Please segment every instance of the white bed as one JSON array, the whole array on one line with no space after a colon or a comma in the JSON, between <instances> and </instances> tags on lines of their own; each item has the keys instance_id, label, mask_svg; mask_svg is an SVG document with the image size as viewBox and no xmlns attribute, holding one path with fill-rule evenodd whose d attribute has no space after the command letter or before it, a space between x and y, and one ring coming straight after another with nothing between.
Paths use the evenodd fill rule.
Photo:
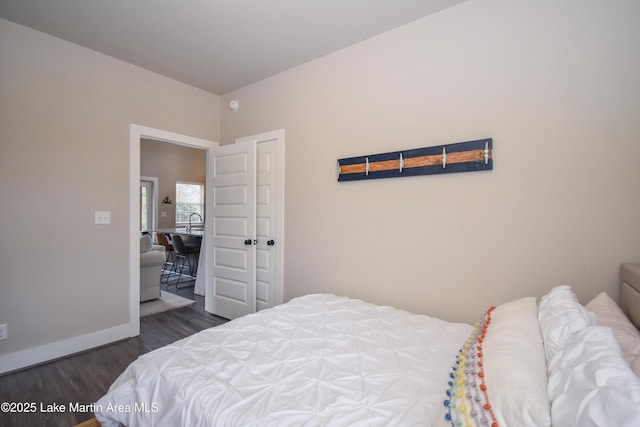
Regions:
<instances>
[{"instance_id":1,"label":"white bed","mask_svg":"<svg viewBox=\"0 0 640 427\"><path fill-rule=\"evenodd\" d=\"M524 298L499 306L477 325L458 324L343 297L321 294L309 295L202 332L140 357L126 369L96 406L96 417L102 426L445 426L460 421L462 425L484 425L515 426L549 426L554 416L554 425L601 425L601 417L617 426L640 426L640 379L632 372L615 342L607 347L599 342L588 346L595 351L562 350L564 344L579 333L596 327L595 335L602 334L603 326L593 326L595 317L588 318L584 327L576 327L576 319L567 315L567 304L578 304L569 286L555 288L539 306L534 298ZM600 372L597 366L584 367L584 361L597 359L603 355L607 376L606 391L587 371ZM587 386L576 384L576 373L587 379ZM593 400L594 387L605 401ZM587 401L591 410L572 410L583 406ZM580 345L592 338L593 333L587 333ZM602 339L611 344L606 330ZM575 393L572 388L581 387L582 392ZM610 416L605 409L618 411ZM568 416L575 422L564 424ZM618 400L611 405L612 395Z\"/></svg>"}]
</instances>

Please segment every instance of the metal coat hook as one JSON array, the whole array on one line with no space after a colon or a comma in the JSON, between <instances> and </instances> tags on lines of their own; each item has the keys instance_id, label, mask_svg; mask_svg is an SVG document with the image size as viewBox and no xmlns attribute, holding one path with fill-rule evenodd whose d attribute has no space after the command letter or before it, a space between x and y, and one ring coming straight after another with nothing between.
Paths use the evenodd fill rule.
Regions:
<instances>
[{"instance_id":1,"label":"metal coat hook","mask_svg":"<svg viewBox=\"0 0 640 427\"><path fill-rule=\"evenodd\" d=\"M443 147L442 152L442 164L443 170L446 166L447 156L445 147Z\"/></svg>"},{"instance_id":2,"label":"metal coat hook","mask_svg":"<svg viewBox=\"0 0 640 427\"><path fill-rule=\"evenodd\" d=\"M367 156L366 158L365 175L369 175L370 166L369 159Z\"/></svg>"},{"instance_id":3,"label":"metal coat hook","mask_svg":"<svg viewBox=\"0 0 640 427\"><path fill-rule=\"evenodd\" d=\"M484 155L485 165L488 164L489 155L488 142L485 142Z\"/></svg>"},{"instance_id":4,"label":"metal coat hook","mask_svg":"<svg viewBox=\"0 0 640 427\"><path fill-rule=\"evenodd\" d=\"M404 165L404 161L402 153L400 153L399 168L399 172L402 173Z\"/></svg>"}]
</instances>

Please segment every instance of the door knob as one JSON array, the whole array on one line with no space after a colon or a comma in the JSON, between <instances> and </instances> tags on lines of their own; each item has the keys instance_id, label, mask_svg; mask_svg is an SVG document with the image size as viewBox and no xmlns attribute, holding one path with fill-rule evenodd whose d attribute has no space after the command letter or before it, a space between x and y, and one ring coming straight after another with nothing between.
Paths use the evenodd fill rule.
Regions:
<instances>
[{"instance_id":1,"label":"door knob","mask_svg":"<svg viewBox=\"0 0 640 427\"><path fill-rule=\"evenodd\" d=\"M268 246L274 246L275 243L274 240L268 240L267 243Z\"/></svg>"},{"instance_id":2,"label":"door knob","mask_svg":"<svg viewBox=\"0 0 640 427\"><path fill-rule=\"evenodd\" d=\"M245 245L251 245L253 243L252 239L246 239L244 242Z\"/></svg>"}]
</instances>

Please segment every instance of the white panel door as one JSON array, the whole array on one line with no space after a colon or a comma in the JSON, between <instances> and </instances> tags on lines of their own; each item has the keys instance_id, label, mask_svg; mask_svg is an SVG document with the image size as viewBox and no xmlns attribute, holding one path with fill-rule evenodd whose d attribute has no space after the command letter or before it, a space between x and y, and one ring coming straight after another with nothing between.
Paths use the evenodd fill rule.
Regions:
<instances>
[{"instance_id":1,"label":"white panel door","mask_svg":"<svg viewBox=\"0 0 640 427\"><path fill-rule=\"evenodd\" d=\"M277 181L276 171L277 163L277 140L263 141L257 145L257 159L256 226L257 239L256 256L256 300L257 310L261 310L275 305L276 263L277 256L273 249L276 244L281 244L282 242L276 242L277 202L278 192L276 187Z\"/></svg>"},{"instance_id":2,"label":"white panel door","mask_svg":"<svg viewBox=\"0 0 640 427\"><path fill-rule=\"evenodd\" d=\"M256 273L256 202L256 141L247 141L214 148L212 158L212 191L209 196L212 197L213 225L209 228L213 242L211 282L209 297L212 304L211 313L230 319L236 318L256 311L256 289L255 285Z\"/></svg>"},{"instance_id":3,"label":"white panel door","mask_svg":"<svg viewBox=\"0 0 640 427\"><path fill-rule=\"evenodd\" d=\"M284 213L284 130L277 130L235 140L237 144L254 140L257 144L257 172L256 209L257 213L256 224L257 245L256 250L256 309L260 310L272 307L282 303L283 283L282 278L284 241L283 237Z\"/></svg>"}]
</instances>

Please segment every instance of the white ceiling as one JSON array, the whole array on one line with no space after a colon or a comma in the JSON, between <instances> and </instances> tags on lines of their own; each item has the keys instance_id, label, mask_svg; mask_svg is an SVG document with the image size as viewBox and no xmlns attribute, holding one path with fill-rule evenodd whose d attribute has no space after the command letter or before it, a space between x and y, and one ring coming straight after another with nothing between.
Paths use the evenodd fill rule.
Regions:
<instances>
[{"instance_id":1,"label":"white ceiling","mask_svg":"<svg viewBox=\"0 0 640 427\"><path fill-rule=\"evenodd\" d=\"M0 0L0 17L58 37L216 94L221 95L342 48L452 6L465 0Z\"/></svg>"}]
</instances>

